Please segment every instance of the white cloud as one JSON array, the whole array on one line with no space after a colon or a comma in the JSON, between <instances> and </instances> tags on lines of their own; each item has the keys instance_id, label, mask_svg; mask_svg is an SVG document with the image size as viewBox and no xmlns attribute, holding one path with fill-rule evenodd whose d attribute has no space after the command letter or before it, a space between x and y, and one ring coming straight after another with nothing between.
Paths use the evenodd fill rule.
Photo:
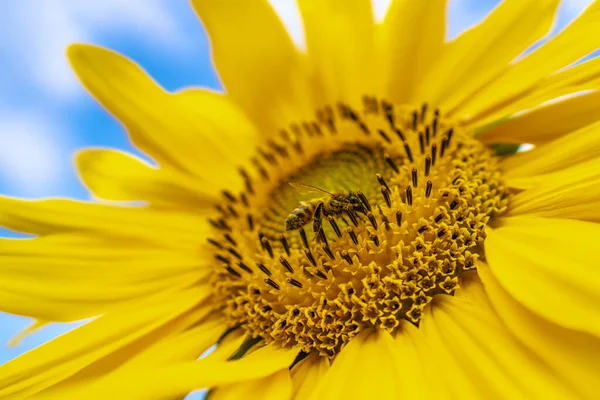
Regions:
<instances>
[{"instance_id":1,"label":"white cloud","mask_svg":"<svg viewBox=\"0 0 600 400\"><path fill-rule=\"evenodd\" d=\"M28 1L8 2L0 18L0 46L6 67L12 73L10 78L16 78L20 81L29 80L28 84L36 86L55 98L59 96L63 100L77 96L82 93L65 57L65 49L70 43L91 41L99 35L108 36L117 33L144 35L148 41L152 40L159 44L177 47L185 44L189 39L175 21L172 11L168 6L169 2L158 0L55 0L36 2L35 7ZM13 85L12 81L5 76L4 86Z\"/></svg>"},{"instance_id":2,"label":"white cloud","mask_svg":"<svg viewBox=\"0 0 600 400\"><path fill-rule=\"evenodd\" d=\"M38 115L24 114L15 114L11 115L0 115L0 181L11 187L11 191L27 197L41 196L52 191L64 172L63 167L66 163L61 158L63 154L60 147L65 145L65 138L57 136L50 123Z\"/></svg>"},{"instance_id":3,"label":"white cloud","mask_svg":"<svg viewBox=\"0 0 600 400\"><path fill-rule=\"evenodd\" d=\"M65 53L67 46L74 42L95 42L113 38L118 40L124 38L168 51L185 49L192 40L177 21L175 4L182 5L171 0L42 0L38 1L9 1L3 3L3 10L0 14L0 157L0 188L1 192L29 196L41 196L66 183L63 169L70 164L67 147L70 137L75 137L78 133L65 131L60 124L61 118L74 112L74 101L80 99L85 93L68 64Z\"/></svg>"},{"instance_id":4,"label":"white cloud","mask_svg":"<svg viewBox=\"0 0 600 400\"><path fill-rule=\"evenodd\" d=\"M295 45L299 48L305 50L305 44L304 29L299 9L295 0L268 0L271 5L280 18L287 29Z\"/></svg>"}]
</instances>

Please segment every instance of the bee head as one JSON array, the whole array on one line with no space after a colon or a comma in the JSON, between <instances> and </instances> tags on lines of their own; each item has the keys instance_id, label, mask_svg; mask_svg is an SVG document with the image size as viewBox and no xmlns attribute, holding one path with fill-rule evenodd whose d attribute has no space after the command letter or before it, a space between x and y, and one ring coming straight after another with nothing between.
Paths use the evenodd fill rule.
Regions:
<instances>
[{"instance_id":1,"label":"bee head","mask_svg":"<svg viewBox=\"0 0 600 400\"><path fill-rule=\"evenodd\" d=\"M356 194L352 193L347 198L348 204L349 202L353 209L358 210L362 210L363 208L364 207L362 202Z\"/></svg>"}]
</instances>

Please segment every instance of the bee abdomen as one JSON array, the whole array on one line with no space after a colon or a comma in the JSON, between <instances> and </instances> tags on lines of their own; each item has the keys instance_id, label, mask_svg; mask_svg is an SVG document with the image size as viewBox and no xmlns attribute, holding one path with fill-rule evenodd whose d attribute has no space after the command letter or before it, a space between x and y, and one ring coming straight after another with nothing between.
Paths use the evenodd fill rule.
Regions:
<instances>
[{"instance_id":1,"label":"bee abdomen","mask_svg":"<svg viewBox=\"0 0 600 400\"><path fill-rule=\"evenodd\" d=\"M310 203L305 203L300 206L291 212L287 218L285 222L286 230L295 230L300 228L308 223L312 219L315 208L316 208L314 204Z\"/></svg>"}]
</instances>

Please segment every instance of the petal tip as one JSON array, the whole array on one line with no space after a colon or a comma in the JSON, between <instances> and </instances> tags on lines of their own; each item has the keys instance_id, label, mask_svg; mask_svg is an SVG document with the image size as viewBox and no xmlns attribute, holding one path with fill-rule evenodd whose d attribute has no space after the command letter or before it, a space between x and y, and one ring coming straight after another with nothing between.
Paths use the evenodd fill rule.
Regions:
<instances>
[{"instance_id":1,"label":"petal tip","mask_svg":"<svg viewBox=\"0 0 600 400\"><path fill-rule=\"evenodd\" d=\"M83 57L89 56L95 53L103 52L108 53L113 51L106 48L99 46L91 44L85 43L73 43L67 46L66 53L68 59L72 64Z\"/></svg>"}]
</instances>

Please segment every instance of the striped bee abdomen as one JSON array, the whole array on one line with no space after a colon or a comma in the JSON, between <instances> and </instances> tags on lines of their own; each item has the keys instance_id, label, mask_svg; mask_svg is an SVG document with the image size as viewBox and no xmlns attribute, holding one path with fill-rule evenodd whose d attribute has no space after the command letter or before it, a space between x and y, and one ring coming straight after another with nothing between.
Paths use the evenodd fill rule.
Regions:
<instances>
[{"instance_id":1,"label":"striped bee abdomen","mask_svg":"<svg viewBox=\"0 0 600 400\"><path fill-rule=\"evenodd\" d=\"M290 213L285 222L286 230L295 230L301 228L312 220L316 206L319 204L316 202L304 202L298 207Z\"/></svg>"}]
</instances>

